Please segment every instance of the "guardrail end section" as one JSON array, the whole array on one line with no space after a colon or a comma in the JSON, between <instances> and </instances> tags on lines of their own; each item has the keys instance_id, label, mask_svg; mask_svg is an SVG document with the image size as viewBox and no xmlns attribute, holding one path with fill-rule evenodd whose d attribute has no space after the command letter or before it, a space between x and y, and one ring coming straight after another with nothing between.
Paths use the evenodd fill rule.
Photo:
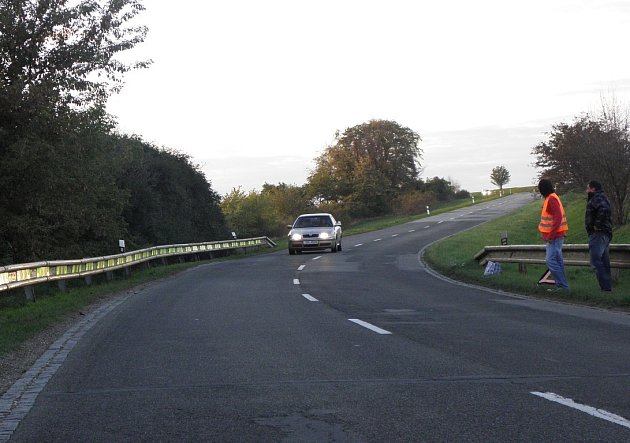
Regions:
<instances>
[{"instance_id":1,"label":"guardrail end section","mask_svg":"<svg viewBox=\"0 0 630 443\"><path fill-rule=\"evenodd\" d=\"M270 247L272 248L276 246L276 243L274 241L267 237L265 237L265 239L269 246Z\"/></svg>"}]
</instances>

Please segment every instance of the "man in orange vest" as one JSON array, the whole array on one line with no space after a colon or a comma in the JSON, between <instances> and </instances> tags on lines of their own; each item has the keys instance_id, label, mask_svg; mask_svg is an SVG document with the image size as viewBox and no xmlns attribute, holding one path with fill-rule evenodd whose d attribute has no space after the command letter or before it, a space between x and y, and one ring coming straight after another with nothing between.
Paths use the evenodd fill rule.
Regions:
<instances>
[{"instance_id":1,"label":"man in orange vest","mask_svg":"<svg viewBox=\"0 0 630 443\"><path fill-rule=\"evenodd\" d=\"M546 263L549 269L555 278L556 284L556 290L568 290L569 286L565 272L562 252L562 248L568 227L565 211L551 181L547 179L541 179L538 185L539 191L545 198L541 214L541 218L538 229L546 243Z\"/></svg>"}]
</instances>

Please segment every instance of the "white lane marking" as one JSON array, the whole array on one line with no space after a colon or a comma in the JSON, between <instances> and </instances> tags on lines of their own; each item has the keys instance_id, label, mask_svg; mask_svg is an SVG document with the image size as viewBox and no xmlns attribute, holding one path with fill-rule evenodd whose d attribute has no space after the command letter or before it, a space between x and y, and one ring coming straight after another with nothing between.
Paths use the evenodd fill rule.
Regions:
<instances>
[{"instance_id":1,"label":"white lane marking","mask_svg":"<svg viewBox=\"0 0 630 443\"><path fill-rule=\"evenodd\" d=\"M437 223L440 224L444 222L444 220L442 220Z\"/></svg>"},{"instance_id":2,"label":"white lane marking","mask_svg":"<svg viewBox=\"0 0 630 443\"><path fill-rule=\"evenodd\" d=\"M303 297L312 302L317 302L318 300L310 295L308 294L302 294Z\"/></svg>"},{"instance_id":3,"label":"white lane marking","mask_svg":"<svg viewBox=\"0 0 630 443\"><path fill-rule=\"evenodd\" d=\"M293 284L295 285L299 285L300 283L299 279L293 279Z\"/></svg>"},{"instance_id":4,"label":"white lane marking","mask_svg":"<svg viewBox=\"0 0 630 443\"><path fill-rule=\"evenodd\" d=\"M531 394L544 398L550 401L556 402L569 407L579 410L595 417L600 418L625 427L630 429L630 421L622 417L604 410L574 402L572 399L562 397L556 394L549 392L545 393L537 392L531 392Z\"/></svg>"},{"instance_id":5,"label":"white lane marking","mask_svg":"<svg viewBox=\"0 0 630 443\"><path fill-rule=\"evenodd\" d=\"M430 225L428 225L423 228L426 229L430 228Z\"/></svg>"},{"instance_id":6,"label":"white lane marking","mask_svg":"<svg viewBox=\"0 0 630 443\"><path fill-rule=\"evenodd\" d=\"M354 245L354 247L359 247L364 245L361 243Z\"/></svg>"},{"instance_id":7,"label":"white lane marking","mask_svg":"<svg viewBox=\"0 0 630 443\"><path fill-rule=\"evenodd\" d=\"M400 234L392 234L392 237L396 237Z\"/></svg>"},{"instance_id":8,"label":"white lane marking","mask_svg":"<svg viewBox=\"0 0 630 443\"><path fill-rule=\"evenodd\" d=\"M412 229L408 231L410 233L415 232L415 229Z\"/></svg>"},{"instance_id":9,"label":"white lane marking","mask_svg":"<svg viewBox=\"0 0 630 443\"><path fill-rule=\"evenodd\" d=\"M316 257L315 257L311 260L317 260L321 258L323 256L318 256Z\"/></svg>"},{"instance_id":10,"label":"white lane marking","mask_svg":"<svg viewBox=\"0 0 630 443\"><path fill-rule=\"evenodd\" d=\"M388 331L380 328L371 324L358 319L348 319L348 320L366 328L371 330L376 333L384 335L386 334L390 334L392 333Z\"/></svg>"},{"instance_id":11,"label":"white lane marking","mask_svg":"<svg viewBox=\"0 0 630 443\"><path fill-rule=\"evenodd\" d=\"M383 239L379 238L372 241L376 242L380 241Z\"/></svg>"},{"instance_id":12,"label":"white lane marking","mask_svg":"<svg viewBox=\"0 0 630 443\"><path fill-rule=\"evenodd\" d=\"M306 266L307 265L301 265L300 267L299 265L298 271L302 271Z\"/></svg>"}]
</instances>

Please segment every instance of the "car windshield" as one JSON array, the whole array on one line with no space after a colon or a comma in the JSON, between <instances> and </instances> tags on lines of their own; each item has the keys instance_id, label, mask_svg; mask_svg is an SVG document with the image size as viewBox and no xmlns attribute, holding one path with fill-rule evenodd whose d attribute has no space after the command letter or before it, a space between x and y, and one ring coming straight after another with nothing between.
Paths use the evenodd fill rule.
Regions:
<instances>
[{"instance_id":1,"label":"car windshield","mask_svg":"<svg viewBox=\"0 0 630 443\"><path fill-rule=\"evenodd\" d=\"M307 217L301 217L296 220L294 227L297 228L323 227L333 227L332 221L330 217L324 216L311 216Z\"/></svg>"}]
</instances>

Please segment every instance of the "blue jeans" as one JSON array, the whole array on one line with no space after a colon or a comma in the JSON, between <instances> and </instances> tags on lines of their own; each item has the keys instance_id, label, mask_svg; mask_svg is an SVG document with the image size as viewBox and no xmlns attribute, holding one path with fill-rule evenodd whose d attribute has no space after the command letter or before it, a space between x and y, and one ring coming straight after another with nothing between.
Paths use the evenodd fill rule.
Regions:
<instances>
[{"instance_id":1,"label":"blue jeans","mask_svg":"<svg viewBox=\"0 0 630 443\"><path fill-rule=\"evenodd\" d=\"M610 238L607 234L600 232L596 232L593 234L589 235L588 243L589 247L590 263L596 274L599 285L601 290L608 291L612 290L612 283L609 253L609 248Z\"/></svg>"},{"instance_id":2,"label":"blue jeans","mask_svg":"<svg viewBox=\"0 0 630 443\"><path fill-rule=\"evenodd\" d=\"M569 287L564 268L564 264L562 252L562 246L564 241L564 237L546 241L546 264L556 280L556 287L566 289L570 288Z\"/></svg>"}]
</instances>

